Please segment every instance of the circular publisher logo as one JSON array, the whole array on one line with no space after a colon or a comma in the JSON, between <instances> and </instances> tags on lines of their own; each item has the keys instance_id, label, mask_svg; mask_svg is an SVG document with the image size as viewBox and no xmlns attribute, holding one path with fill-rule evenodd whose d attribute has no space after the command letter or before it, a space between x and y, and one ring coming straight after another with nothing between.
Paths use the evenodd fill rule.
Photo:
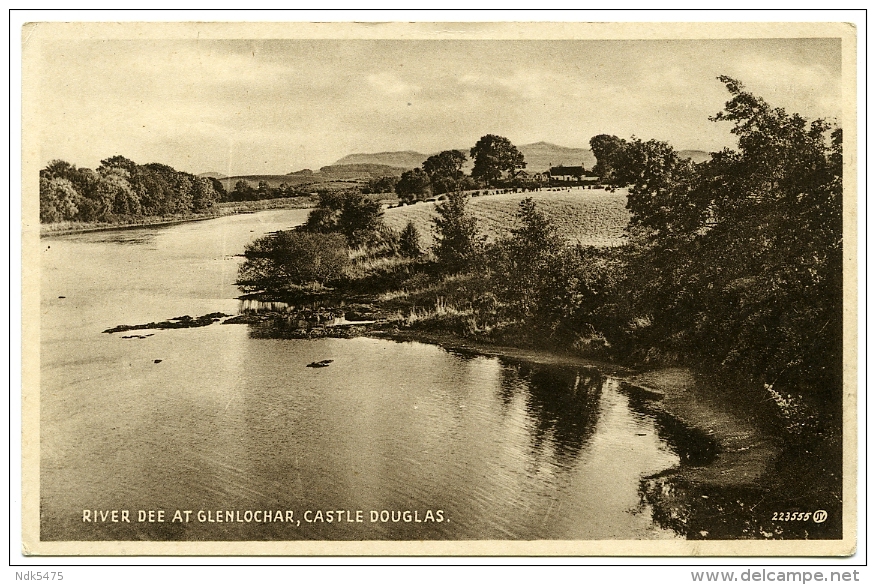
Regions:
<instances>
[{"instance_id":1,"label":"circular publisher logo","mask_svg":"<svg viewBox=\"0 0 876 585\"><path fill-rule=\"evenodd\" d=\"M813 521L817 523L821 523L825 521L828 515L825 510L816 510L813 515Z\"/></svg>"}]
</instances>

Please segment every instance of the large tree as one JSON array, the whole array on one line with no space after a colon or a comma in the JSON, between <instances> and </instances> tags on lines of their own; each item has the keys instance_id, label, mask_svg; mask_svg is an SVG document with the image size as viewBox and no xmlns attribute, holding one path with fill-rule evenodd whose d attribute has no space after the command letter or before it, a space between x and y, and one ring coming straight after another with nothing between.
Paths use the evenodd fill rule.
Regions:
<instances>
[{"instance_id":1,"label":"large tree","mask_svg":"<svg viewBox=\"0 0 876 585\"><path fill-rule=\"evenodd\" d=\"M431 186L429 176L420 167L404 172L395 186L395 190L400 200L408 203L424 199L429 195Z\"/></svg>"},{"instance_id":2,"label":"large tree","mask_svg":"<svg viewBox=\"0 0 876 585\"><path fill-rule=\"evenodd\" d=\"M239 269L238 276L238 283L245 291L252 292L264 290L282 290L290 287L315 283L323 284L340 277L350 261L345 237L339 233L315 233L297 229L281 231L260 238L246 246L244 255L246 259Z\"/></svg>"},{"instance_id":3,"label":"large tree","mask_svg":"<svg viewBox=\"0 0 876 585\"><path fill-rule=\"evenodd\" d=\"M435 155L430 156L422 165L423 170L429 177L434 193L439 194L459 189L464 176L462 168L467 160L466 154L459 150L447 150Z\"/></svg>"},{"instance_id":4,"label":"large tree","mask_svg":"<svg viewBox=\"0 0 876 585\"><path fill-rule=\"evenodd\" d=\"M591 150L597 162L591 171L595 174L604 182L610 183L614 181L614 170L618 155L623 151L626 145L626 141L613 135L601 134L591 138L590 142Z\"/></svg>"},{"instance_id":5,"label":"large tree","mask_svg":"<svg viewBox=\"0 0 876 585\"><path fill-rule=\"evenodd\" d=\"M48 178L40 177L40 221L45 223L56 222L75 219L78 213L82 198L76 191L72 183L67 178Z\"/></svg>"},{"instance_id":6,"label":"large tree","mask_svg":"<svg viewBox=\"0 0 876 585\"><path fill-rule=\"evenodd\" d=\"M356 191L346 193L338 220L338 227L340 232L345 235L350 246L354 247L373 244L377 243L381 238L384 225L383 218L383 210L379 200L369 198Z\"/></svg>"},{"instance_id":7,"label":"large tree","mask_svg":"<svg viewBox=\"0 0 876 585\"><path fill-rule=\"evenodd\" d=\"M502 180L512 176L520 169L524 169L526 165L523 154L505 137L488 134L479 139L475 146L471 149L470 154L475 163L472 172L473 178L484 182L489 185L494 186Z\"/></svg>"},{"instance_id":8,"label":"large tree","mask_svg":"<svg viewBox=\"0 0 876 585\"><path fill-rule=\"evenodd\" d=\"M303 229L310 232L327 233L338 232L345 236L349 245L354 247L376 243L380 239L383 228L383 213L380 202L364 196L357 190L348 191L329 191L321 194L317 205L310 213Z\"/></svg>"}]
</instances>

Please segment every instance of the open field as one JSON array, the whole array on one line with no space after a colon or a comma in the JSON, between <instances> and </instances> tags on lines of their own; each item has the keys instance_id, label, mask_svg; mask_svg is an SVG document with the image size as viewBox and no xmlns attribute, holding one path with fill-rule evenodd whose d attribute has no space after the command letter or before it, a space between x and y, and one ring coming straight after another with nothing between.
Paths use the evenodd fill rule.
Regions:
<instances>
[{"instance_id":1,"label":"open field","mask_svg":"<svg viewBox=\"0 0 876 585\"><path fill-rule=\"evenodd\" d=\"M557 226L560 233L567 241L584 245L605 246L617 245L621 243L630 216L625 208L626 192L620 190L614 193L603 190L572 189L559 191L544 191L533 193L516 193L476 197L469 200L468 208L478 221L479 230L491 240L504 235L515 226L515 217L520 201L527 197L533 197L539 210L546 214ZM433 241L433 223L436 203L421 202L415 205L386 209L385 222L398 232L411 220L419 231L423 246L431 246Z\"/></svg>"}]
</instances>

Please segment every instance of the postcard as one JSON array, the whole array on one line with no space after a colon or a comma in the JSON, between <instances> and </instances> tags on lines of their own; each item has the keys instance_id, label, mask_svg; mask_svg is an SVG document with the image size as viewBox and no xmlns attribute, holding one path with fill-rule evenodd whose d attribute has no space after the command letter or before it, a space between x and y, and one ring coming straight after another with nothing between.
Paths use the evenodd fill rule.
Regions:
<instances>
[{"instance_id":1,"label":"postcard","mask_svg":"<svg viewBox=\"0 0 876 585\"><path fill-rule=\"evenodd\" d=\"M848 556L856 551L857 452L856 29L844 23L33 23L23 26L23 542L26 555L131 555Z\"/></svg>"}]
</instances>

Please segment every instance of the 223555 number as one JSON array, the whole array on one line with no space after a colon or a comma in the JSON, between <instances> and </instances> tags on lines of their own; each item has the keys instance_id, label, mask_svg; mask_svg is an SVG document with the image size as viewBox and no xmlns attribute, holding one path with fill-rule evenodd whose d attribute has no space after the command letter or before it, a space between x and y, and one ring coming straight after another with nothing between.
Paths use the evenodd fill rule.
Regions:
<instances>
[{"instance_id":1,"label":"223555 number","mask_svg":"<svg viewBox=\"0 0 876 585\"><path fill-rule=\"evenodd\" d=\"M823 510L818 510L814 512L800 512L796 511L792 512L774 512L772 518L773 521L809 521L810 519L817 523L820 523L825 521L827 517L827 512Z\"/></svg>"}]
</instances>

